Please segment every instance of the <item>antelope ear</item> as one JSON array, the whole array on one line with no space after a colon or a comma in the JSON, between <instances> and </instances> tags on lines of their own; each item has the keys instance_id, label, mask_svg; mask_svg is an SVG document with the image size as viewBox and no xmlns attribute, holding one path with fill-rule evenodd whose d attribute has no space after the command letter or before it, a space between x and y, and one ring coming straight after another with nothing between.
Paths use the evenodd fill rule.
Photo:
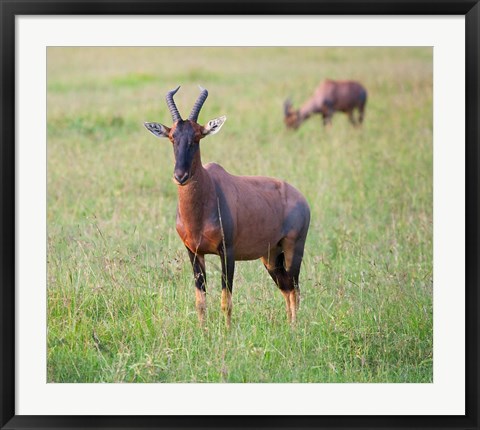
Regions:
<instances>
[{"instance_id":1,"label":"antelope ear","mask_svg":"<svg viewBox=\"0 0 480 430\"><path fill-rule=\"evenodd\" d=\"M170 130L171 129L161 124L153 122L152 123L148 122L145 122L144 125L151 133L160 138L164 138L169 136Z\"/></svg>"},{"instance_id":2,"label":"antelope ear","mask_svg":"<svg viewBox=\"0 0 480 430\"><path fill-rule=\"evenodd\" d=\"M227 116L222 116L220 117L219 117L209 121L203 128L203 132L202 132L204 136L216 134L218 132L219 132L227 118L225 117Z\"/></svg>"}]
</instances>

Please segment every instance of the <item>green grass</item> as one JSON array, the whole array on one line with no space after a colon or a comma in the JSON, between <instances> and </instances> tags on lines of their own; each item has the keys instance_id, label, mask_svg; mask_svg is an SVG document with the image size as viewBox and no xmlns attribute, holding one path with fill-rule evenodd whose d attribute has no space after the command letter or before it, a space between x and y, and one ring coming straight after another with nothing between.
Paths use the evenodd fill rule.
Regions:
<instances>
[{"instance_id":1,"label":"green grass","mask_svg":"<svg viewBox=\"0 0 480 430\"><path fill-rule=\"evenodd\" d=\"M48 382L429 382L433 381L432 282L432 49L424 48L48 48ZM233 174L274 176L286 180L303 192L311 207L312 215L300 280L302 299L296 328L287 326L284 300L259 261L236 263L232 328L227 331L220 308L220 262L217 256L207 256L207 320L204 330L198 326L194 302L194 283L188 256L175 230L176 186L172 183L173 155L170 142L153 138L143 126L143 121L172 122L163 98L166 91L182 84L176 99L180 111L187 116L198 94L198 83L211 93L200 115L200 123L224 114L229 118L220 133L201 142L203 162L216 161ZM285 130L282 120L282 101L289 96L297 107L324 77L359 79L370 92L363 129L353 129L344 114L335 114L331 129L322 128L320 117L312 117L296 133Z\"/></svg>"}]
</instances>

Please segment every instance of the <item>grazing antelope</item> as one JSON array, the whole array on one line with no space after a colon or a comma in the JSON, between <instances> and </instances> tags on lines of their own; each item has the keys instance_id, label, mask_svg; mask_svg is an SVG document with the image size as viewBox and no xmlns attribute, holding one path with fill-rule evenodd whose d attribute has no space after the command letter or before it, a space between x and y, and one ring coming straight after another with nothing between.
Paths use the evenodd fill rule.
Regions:
<instances>
[{"instance_id":1,"label":"grazing antelope","mask_svg":"<svg viewBox=\"0 0 480 430\"><path fill-rule=\"evenodd\" d=\"M232 308L232 295L235 261L261 259L266 268L285 298L288 320L294 324L299 303L299 275L310 218L310 209L305 199L297 189L282 180L258 176L234 176L225 171L219 164L211 163L202 166L199 143L202 138L219 132L226 119L225 115L211 120L204 126L197 123L199 113L208 95L208 91L203 88L187 120L182 119L173 99L179 87L167 93L166 100L174 123L170 128L158 123L145 122L145 127L157 137L169 139L173 145L175 160L173 177L178 187L178 199L176 229L187 250L194 271L196 298L196 307L200 324L204 321L206 306L206 285L205 254L215 254L220 256L222 271L222 284L221 307L226 317L226 324L230 327Z\"/></svg>"},{"instance_id":2,"label":"grazing antelope","mask_svg":"<svg viewBox=\"0 0 480 430\"><path fill-rule=\"evenodd\" d=\"M360 83L353 81L343 81L325 80L316 89L312 97L305 102L298 110L294 110L290 100L286 100L284 104L284 121L287 127L296 129L308 118L314 113L318 113L322 115L324 125L331 124L331 119L335 111L340 111L348 114L350 122L355 126L363 122L365 105L367 100L367 91ZM358 108L359 115L358 122L354 119L353 111Z\"/></svg>"}]
</instances>

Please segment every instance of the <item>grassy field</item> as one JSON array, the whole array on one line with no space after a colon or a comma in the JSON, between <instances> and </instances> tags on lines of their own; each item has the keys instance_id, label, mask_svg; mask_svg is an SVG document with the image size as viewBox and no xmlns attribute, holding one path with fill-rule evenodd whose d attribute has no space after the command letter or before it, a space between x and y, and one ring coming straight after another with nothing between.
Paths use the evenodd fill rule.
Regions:
<instances>
[{"instance_id":1,"label":"grassy field","mask_svg":"<svg viewBox=\"0 0 480 430\"><path fill-rule=\"evenodd\" d=\"M433 381L432 282L432 50L427 48L203 48L48 48L48 382L429 382ZM217 256L207 256L207 321L203 331L197 323L193 277L187 253L175 231L176 187L172 182L173 154L169 141L156 139L143 127L144 120L172 124L163 96L167 90L183 85L175 99L182 115L187 116L198 94L198 83L211 93L199 117L201 124L221 115L229 117L220 133L202 141L202 162L216 161L233 174L274 176L288 181L304 193L313 211L300 280L302 299L296 328L287 325L283 298L259 261L237 263L234 283L232 328L227 331L220 308L220 262ZM312 117L296 132L286 131L282 120L284 99L290 96L295 107L310 95L317 84L324 78L359 79L370 92L363 129L352 129L345 114L334 115L332 128L324 129L320 117Z\"/></svg>"}]
</instances>

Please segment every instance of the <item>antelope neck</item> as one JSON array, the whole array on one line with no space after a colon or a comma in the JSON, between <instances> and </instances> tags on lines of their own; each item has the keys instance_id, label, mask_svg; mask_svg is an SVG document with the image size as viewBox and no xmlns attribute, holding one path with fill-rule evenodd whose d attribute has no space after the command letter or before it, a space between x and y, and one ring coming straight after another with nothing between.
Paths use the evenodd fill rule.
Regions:
<instances>
[{"instance_id":1,"label":"antelope neck","mask_svg":"<svg viewBox=\"0 0 480 430\"><path fill-rule=\"evenodd\" d=\"M311 113L311 111L307 108L302 107L297 111L298 113L298 118L301 124L304 120L310 117Z\"/></svg>"},{"instance_id":2,"label":"antelope neck","mask_svg":"<svg viewBox=\"0 0 480 430\"><path fill-rule=\"evenodd\" d=\"M200 229L203 225L204 213L208 207L214 192L213 184L207 170L202 166L199 151L195 158L195 164L194 173L191 177L186 185L177 187L178 191L178 210L183 222L189 225L193 228L196 226Z\"/></svg>"}]
</instances>

